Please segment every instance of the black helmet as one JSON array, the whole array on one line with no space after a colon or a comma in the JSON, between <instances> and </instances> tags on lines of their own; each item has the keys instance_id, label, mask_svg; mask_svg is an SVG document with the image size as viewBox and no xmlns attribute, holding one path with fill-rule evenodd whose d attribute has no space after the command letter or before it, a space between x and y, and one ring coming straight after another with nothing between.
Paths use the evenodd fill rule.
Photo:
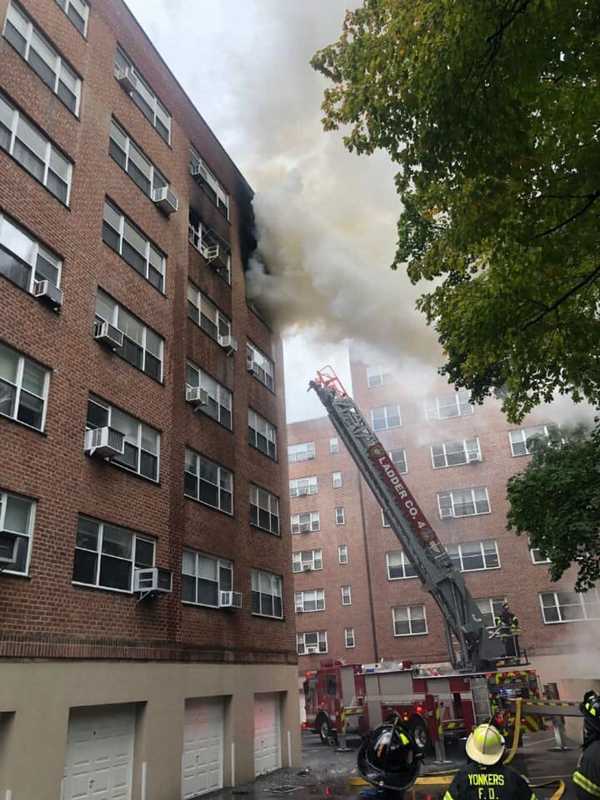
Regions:
<instances>
[{"instance_id":1,"label":"black helmet","mask_svg":"<svg viewBox=\"0 0 600 800\"><path fill-rule=\"evenodd\" d=\"M403 790L409 788L415 781L419 773L423 755L422 751L417 748L411 734L401 725L394 721L383 725L368 734L363 741L358 754L358 769L363 778L373 785L393 790Z\"/></svg>"},{"instance_id":2,"label":"black helmet","mask_svg":"<svg viewBox=\"0 0 600 800\"><path fill-rule=\"evenodd\" d=\"M596 736L600 736L600 695L594 690L589 690L584 696L583 701L580 705L580 709L584 716L584 723L585 727L589 732L593 731Z\"/></svg>"}]
</instances>

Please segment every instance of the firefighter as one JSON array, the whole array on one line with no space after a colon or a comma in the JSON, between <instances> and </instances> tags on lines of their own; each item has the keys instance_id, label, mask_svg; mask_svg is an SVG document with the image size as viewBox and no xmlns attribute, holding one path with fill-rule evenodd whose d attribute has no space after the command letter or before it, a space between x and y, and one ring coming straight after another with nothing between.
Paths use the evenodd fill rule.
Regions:
<instances>
[{"instance_id":1,"label":"firefighter","mask_svg":"<svg viewBox=\"0 0 600 800\"><path fill-rule=\"evenodd\" d=\"M369 790L361 794L365 796L378 796L400 799L404 796L404 792L413 785L420 771L424 753L416 744L410 731L401 724L399 715L395 715L391 721L377 728L364 739L359 751L357 761L358 769L363 778L374 786L377 791Z\"/></svg>"},{"instance_id":2,"label":"firefighter","mask_svg":"<svg viewBox=\"0 0 600 800\"><path fill-rule=\"evenodd\" d=\"M449 789L444 795L443 800L536 800L536 796L527 782L517 771L501 763L505 750L505 741L499 731L491 724L483 724L476 727L468 737L466 745L466 751L469 761L456 775Z\"/></svg>"},{"instance_id":3,"label":"firefighter","mask_svg":"<svg viewBox=\"0 0 600 800\"><path fill-rule=\"evenodd\" d=\"M499 634L505 641L506 655L519 658L520 656L520 647L518 637L520 631L518 618L510 609L507 601L504 600L501 611L495 622Z\"/></svg>"},{"instance_id":4,"label":"firefighter","mask_svg":"<svg viewBox=\"0 0 600 800\"><path fill-rule=\"evenodd\" d=\"M583 750L578 763L577 768L573 774L573 779L576 789L576 797L580 800L598 800L600 796L600 694L593 690L589 690L584 696L580 708L584 716L584 733Z\"/></svg>"}]
</instances>

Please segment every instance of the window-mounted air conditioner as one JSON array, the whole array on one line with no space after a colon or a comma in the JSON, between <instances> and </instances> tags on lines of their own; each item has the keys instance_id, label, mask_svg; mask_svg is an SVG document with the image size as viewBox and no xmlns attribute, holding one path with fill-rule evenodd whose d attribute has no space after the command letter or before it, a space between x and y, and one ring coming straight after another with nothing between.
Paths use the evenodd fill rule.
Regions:
<instances>
[{"instance_id":1,"label":"window-mounted air conditioner","mask_svg":"<svg viewBox=\"0 0 600 800\"><path fill-rule=\"evenodd\" d=\"M255 376L257 375L257 371L256 366L254 359L251 355L248 355L247 358L246 364L248 373Z\"/></svg>"},{"instance_id":2,"label":"window-mounted air conditioner","mask_svg":"<svg viewBox=\"0 0 600 800\"><path fill-rule=\"evenodd\" d=\"M242 608L242 595L240 592L230 591L219 591L219 608Z\"/></svg>"},{"instance_id":3,"label":"window-mounted air conditioner","mask_svg":"<svg viewBox=\"0 0 600 800\"><path fill-rule=\"evenodd\" d=\"M128 66L127 67L115 70L115 77L121 86L126 92L130 93L138 90L139 85L139 81L132 67Z\"/></svg>"},{"instance_id":4,"label":"window-mounted air conditioner","mask_svg":"<svg viewBox=\"0 0 600 800\"><path fill-rule=\"evenodd\" d=\"M91 456L97 456L108 459L124 454L124 448L125 438L124 434L110 427L104 427L86 431L84 448L85 452Z\"/></svg>"},{"instance_id":5,"label":"window-mounted air conditioner","mask_svg":"<svg viewBox=\"0 0 600 800\"><path fill-rule=\"evenodd\" d=\"M186 402L190 403L195 409L199 409L208 406L209 402L209 394L206 390L198 386L186 386Z\"/></svg>"},{"instance_id":6,"label":"window-mounted air conditioner","mask_svg":"<svg viewBox=\"0 0 600 800\"><path fill-rule=\"evenodd\" d=\"M123 347L124 334L115 326L105 321L96 321L94 325L94 338L101 343L110 349L114 350Z\"/></svg>"},{"instance_id":7,"label":"window-mounted air conditioner","mask_svg":"<svg viewBox=\"0 0 600 800\"><path fill-rule=\"evenodd\" d=\"M34 281L33 293L34 297L47 305L55 311L59 310L63 303L63 292L54 284L50 281L46 280Z\"/></svg>"},{"instance_id":8,"label":"window-mounted air conditioner","mask_svg":"<svg viewBox=\"0 0 600 800\"><path fill-rule=\"evenodd\" d=\"M306 650L307 654L314 654L318 653L318 648L313 646L314 647L307 647Z\"/></svg>"},{"instance_id":9,"label":"window-mounted air conditioner","mask_svg":"<svg viewBox=\"0 0 600 800\"><path fill-rule=\"evenodd\" d=\"M208 171L204 165L200 162L195 160L190 163L190 172L191 176L197 179L203 180L207 182L209 181L209 175Z\"/></svg>"},{"instance_id":10,"label":"window-mounted air conditioner","mask_svg":"<svg viewBox=\"0 0 600 800\"><path fill-rule=\"evenodd\" d=\"M311 532L311 528L310 523L305 523L307 524L301 524L299 527L299 532L302 533L307 533Z\"/></svg>"},{"instance_id":11,"label":"window-mounted air conditioner","mask_svg":"<svg viewBox=\"0 0 600 800\"><path fill-rule=\"evenodd\" d=\"M440 518L444 519L448 518L452 518L454 517L454 513L452 509L450 508L444 508L440 510Z\"/></svg>"},{"instance_id":12,"label":"window-mounted air conditioner","mask_svg":"<svg viewBox=\"0 0 600 800\"><path fill-rule=\"evenodd\" d=\"M478 453L468 453L467 456L467 463L478 463L482 461L481 455Z\"/></svg>"},{"instance_id":13,"label":"window-mounted air conditioner","mask_svg":"<svg viewBox=\"0 0 600 800\"><path fill-rule=\"evenodd\" d=\"M237 352L238 348L238 344L236 339L231 335L221 335L218 339L218 343L223 349L227 351L227 355L231 356L235 352Z\"/></svg>"},{"instance_id":14,"label":"window-mounted air conditioner","mask_svg":"<svg viewBox=\"0 0 600 800\"><path fill-rule=\"evenodd\" d=\"M152 189L152 200L160 209L168 215L172 214L178 210L178 197L170 190L168 186Z\"/></svg>"},{"instance_id":15,"label":"window-mounted air conditioner","mask_svg":"<svg viewBox=\"0 0 600 800\"><path fill-rule=\"evenodd\" d=\"M17 557L18 538L17 535L7 531L0 531L0 570L7 567L15 562Z\"/></svg>"},{"instance_id":16,"label":"window-mounted air conditioner","mask_svg":"<svg viewBox=\"0 0 600 800\"><path fill-rule=\"evenodd\" d=\"M213 245L209 245L205 243L201 238L198 247L199 251L205 260L209 262L213 261L219 257L220 249L218 244Z\"/></svg>"},{"instance_id":17,"label":"window-mounted air conditioner","mask_svg":"<svg viewBox=\"0 0 600 800\"><path fill-rule=\"evenodd\" d=\"M295 608L295 612L299 614L304 613L304 609L303 606L296 606Z\"/></svg>"},{"instance_id":18,"label":"window-mounted air conditioner","mask_svg":"<svg viewBox=\"0 0 600 800\"><path fill-rule=\"evenodd\" d=\"M170 593L172 590L172 574L170 570L158 567L150 568L139 568L134 571L134 591L142 593Z\"/></svg>"},{"instance_id":19,"label":"window-mounted air conditioner","mask_svg":"<svg viewBox=\"0 0 600 800\"><path fill-rule=\"evenodd\" d=\"M297 496L305 496L309 494L309 492L308 487L301 487L297 489Z\"/></svg>"},{"instance_id":20,"label":"window-mounted air conditioner","mask_svg":"<svg viewBox=\"0 0 600 800\"><path fill-rule=\"evenodd\" d=\"M309 564L304 564L302 567L302 571L307 572L308 572L312 571L313 567Z\"/></svg>"}]
</instances>

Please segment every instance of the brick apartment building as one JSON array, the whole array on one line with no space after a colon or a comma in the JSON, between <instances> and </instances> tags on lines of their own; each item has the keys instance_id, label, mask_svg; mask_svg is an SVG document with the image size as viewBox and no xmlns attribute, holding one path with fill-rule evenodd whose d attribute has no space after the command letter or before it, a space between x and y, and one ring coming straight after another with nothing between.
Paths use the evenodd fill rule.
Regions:
<instances>
[{"instance_id":1,"label":"brick apartment building","mask_svg":"<svg viewBox=\"0 0 600 800\"><path fill-rule=\"evenodd\" d=\"M527 439L536 433L543 434L547 419L533 413L519 426L509 425L495 400L473 407L465 394L455 392L434 375L427 391L397 381L386 367L365 364L351 355L352 396L406 477L406 481L463 575L470 590L490 624L505 598L518 616L524 631L520 641L545 681L559 681L564 692L576 695L580 687L598 676L600 597L596 589L582 596L572 592L572 575L557 584L551 584L544 554L529 550L526 537L518 538L506 531L507 502L505 495L506 480L528 462ZM300 673L317 667L324 657L359 663L393 659L432 663L448 661L442 616L430 595L424 592L399 543L327 417L289 424L288 436L297 640Z\"/></svg>"},{"instance_id":2,"label":"brick apartment building","mask_svg":"<svg viewBox=\"0 0 600 800\"><path fill-rule=\"evenodd\" d=\"M0 575L0 795L28 800L105 796L150 800L193 796L298 761L297 677L290 554L286 479L283 380L281 343L246 301L244 266L251 245L251 190L121 0L0 0L0 293L0 553L4 568ZM149 595L136 589L140 578L169 591Z\"/></svg>"}]
</instances>

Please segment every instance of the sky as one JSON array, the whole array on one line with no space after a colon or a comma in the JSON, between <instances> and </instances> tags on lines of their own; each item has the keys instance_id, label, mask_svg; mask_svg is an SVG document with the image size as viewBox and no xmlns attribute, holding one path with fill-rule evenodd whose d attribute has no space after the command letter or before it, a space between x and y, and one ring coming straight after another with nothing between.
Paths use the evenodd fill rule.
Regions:
<instances>
[{"instance_id":1,"label":"sky","mask_svg":"<svg viewBox=\"0 0 600 800\"><path fill-rule=\"evenodd\" d=\"M318 367L331 363L349 386L347 346L351 340L364 343L372 359L402 362L407 356L421 360L430 369L440 361L434 337L413 307L418 292L401 272L391 272L399 204L393 183L394 167L383 153L361 158L344 150L341 134L323 132L320 107L325 81L308 63L316 50L338 39L349 0L128 0L129 6L195 105L255 190L255 211L258 223L259 249L249 280L250 290L276 321L284 336L288 421L323 416L323 410L314 393L307 394L305 388Z\"/></svg>"}]
</instances>

